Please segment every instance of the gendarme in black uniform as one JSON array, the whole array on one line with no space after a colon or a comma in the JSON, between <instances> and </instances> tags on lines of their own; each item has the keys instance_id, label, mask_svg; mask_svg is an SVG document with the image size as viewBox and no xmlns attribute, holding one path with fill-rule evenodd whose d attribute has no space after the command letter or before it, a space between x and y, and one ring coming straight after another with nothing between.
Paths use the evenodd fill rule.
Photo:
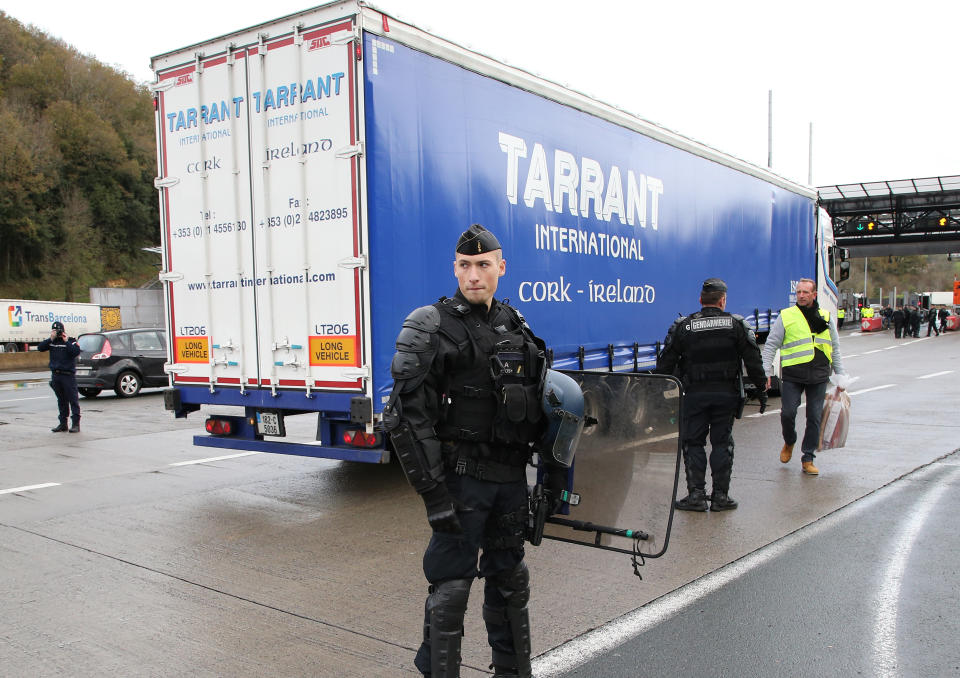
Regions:
<instances>
[{"instance_id":1,"label":"gendarme in black uniform","mask_svg":"<svg viewBox=\"0 0 960 678\"><path fill-rule=\"evenodd\" d=\"M530 443L539 437L543 427L540 399L545 368L544 346L515 309L493 298L497 281L505 269L497 238L477 224L460 236L455 264L460 285L454 297L414 310L403 324L391 370L396 384L385 412L385 425L410 483L423 498L433 533L423 559L424 574L430 584L425 606L424 637L414 662L422 674L440 678L459 676L461 636L469 592L474 578L484 578L483 612L496 676L530 676L529 575L524 561L524 531L528 506L525 468L531 455ZM547 486L560 477L561 473L548 474ZM473 275L464 267L483 266Z\"/></svg>"},{"instance_id":2,"label":"gendarme in black uniform","mask_svg":"<svg viewBox=\"0 0 960 678\"><path fill-rule=\"evenodd\" d=\"M75 376L75 361L81 350L75 338L65 336L64 324L56 320L52 325L51 338L45 340L38 345L38 351L49 351L49 367L51 371L50 385L57 397L59 412L59 425L51 430L57 432L67 431L67 418L71 416L72 424L68 432L79 432L80 413L78 392Z\"/></svg>"},{"instance_id":3,"label":"gendarme in black uniform","mask_svg":"<svg viewBox=\"0 0 960 678\"><path fill-rule=\"evenodd\" d=\"M760 353L752 330L744 322L742 317L724 312L727 285L717 277L703 282L701 293L702 310L676 321L667 334L657 365L657 372L676 375L682 381L685 393L682 428L684 458L688 491L688 496L676 502L676 507L683 510L705 511L707 507L705 489L706 458L705 445L708 431L712 448L710 463L712 479L711 510L729 510L737 507L737 502L729 496L734 450L732 429L740 398L742 364L746 366L749 378L763 394L766 382Z\"/></svg>"}]
</instances>

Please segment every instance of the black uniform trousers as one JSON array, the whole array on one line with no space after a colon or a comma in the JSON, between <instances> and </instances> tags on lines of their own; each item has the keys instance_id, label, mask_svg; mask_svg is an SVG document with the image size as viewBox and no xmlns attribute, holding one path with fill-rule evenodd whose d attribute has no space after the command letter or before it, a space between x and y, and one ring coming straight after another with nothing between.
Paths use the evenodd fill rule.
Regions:
<instances>
[{"instance_id":1,"label":"black uniform trousers","mask_svg":"<svg viewBox=\"0 0 960 678\"><path fill-rule=\"evenodd\" d=\"M936 336L939 336L940 332L937 326L937 320L934 315L928 322L928 327L926 336L929 337L932 331L936 332Z\"/></svg>"},{"instance_id":2,"label":"black uniform trousers","mask_svg":"<svg viewBox=\"0 0 960 678\"><path fill-rule=\"evenodd\" d=\"M68 417L72 411L72 424L79 424L80 412L78 391L74 374L56 371L52 374L50 385L57 397L59 412L59 420L60 424L66 424Z\"/></svg>"},{"instance_id":3,"label":"black uniform trousers","mask_svg":"<svg viewBox=\"0 0 960 678\"><path fill-rule=\"evenodd\" d=\"M684 396L683 435L683 451L688 485L688 489L704 489L707 461L705 446L708 432L712 448L709 460L714 491L728 492L733 461L734 447L732 432L739 397L736 393L713 392L691 392Z\"/></svg>"},{"instance_id":4,"label":"black uniform trousers","mask_svg":"<svg viewBox=\"0 0 960 678\"><path fill-rule=\"evenodd\" d=\"M423 557L423 569L426 579L433 585L447 580L462 579L487 578L484 589L484 604L494 608L504 609L508 602L489 578L493 575L512 572L522 561L525 553L523 547L524 527L528 504L526 478L504 483L481 480L447 471L446 484L455 505L458 518L463 529L462 536L434 532ZM486 622L489 643L494 652L510 655L515 655L513 637L509 625ZM422 643L415 658L415 665L421 673L431 673L431 647L426 643ZM425 626L430 626L429 614L425 614Z\"/></svg>"}]
</instances>

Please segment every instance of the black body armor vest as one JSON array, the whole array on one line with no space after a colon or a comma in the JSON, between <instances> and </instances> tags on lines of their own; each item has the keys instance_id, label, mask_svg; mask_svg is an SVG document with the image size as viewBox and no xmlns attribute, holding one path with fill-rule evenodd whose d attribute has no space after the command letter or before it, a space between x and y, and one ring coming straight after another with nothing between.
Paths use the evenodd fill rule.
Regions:
<instances>
[{"instance_id":1,"label":"black body armor vest","mask_svg":"<svg viewBox=\"0 0 960 678\"><path fill-rule=\"evenodd\" d=\"M538 438L542 428L541 391L546 367L543 342L533 335L517 312L505 304L500 304L490 311L497 314L486 322L479 319L458 299L444 299L434 305L442 314L439 332L459 347L459 354L443 381L443 407L437 434L441 441L487 443L502 448L527 450L530 443Z\"/></svg>"},{"instance_id":2,"label":"black body armor vest","mask_svg":"<svg viewBox=\"0 0 960 678\"><path fill-rule=\"evenodd\" d=\"M741 372L741 362L737 347L738 335L734 324L740 322L737 318L723 311L707 314L701 311L693 314L681 321L683 335L683 344L686 348L684 357L683 374L684 382L695 389L697 385L720 384L733 385Z\"/></svg>"}]
</instances>

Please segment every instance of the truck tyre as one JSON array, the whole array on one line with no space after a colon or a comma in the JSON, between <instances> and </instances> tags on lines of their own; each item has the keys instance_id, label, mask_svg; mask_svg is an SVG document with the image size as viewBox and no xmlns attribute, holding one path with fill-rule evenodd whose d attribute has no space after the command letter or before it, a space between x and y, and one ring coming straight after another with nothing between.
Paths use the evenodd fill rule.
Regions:
<instances>
[{"instance_id":1,"label":"truck tyre","mask_svg":"<svg viewBox=\"0 0 960 678\"><path fill-rule=\"evenodd\" d=\"M141 389L142 383L140 375L133 371L128 370L121 373L118 377L114 390L117 395L122 398L131 397L137 395Z\"/></svg>"},{"instance_id":2,"label":"truck tyre","mask_svg":"<svg viewBox=\"0 0 960 678\"><path fill-rule=\"evenodd\" d=\"M4 351L9 353L18 352L18 344L11 342L9 342L4 345Z\"/></svg>"},{"instance_id":3,"label":"truck tyre","mask_svg":"<svg viewBox=\"0 0 960 678\"><path fill-rule=\"evenodd\" d=\"M628 418L623 427L623 432L631 436L638 432L644 430L647 418L647 390L638 384L628 382L621 399L623 415Z\"/></svg>"},{"instance_id":4,"label":"truck tyre","mask_svg":"<svg viewBox=\"0 0 960 678\"><path fill-rule=\"evenodd\" d=\"M87 398L94 398L100 394L102 389L98 388L88 388L80 388L78 389L81 395Z\"/></svg>"},{"instance_id":5,"label":"truck tyre","mask_svg":"<svg viewBox=\"0 0 960 678\"><path fill-rule=\"evenodd\" d=\"M584 402L584 416L592 418L598 422L594 425L584 428L582 436L598 435L606 435L611 429L611 415L609 399L609 393L601 387L588 389L583 392Z\"/></svg>"}]
</instances>

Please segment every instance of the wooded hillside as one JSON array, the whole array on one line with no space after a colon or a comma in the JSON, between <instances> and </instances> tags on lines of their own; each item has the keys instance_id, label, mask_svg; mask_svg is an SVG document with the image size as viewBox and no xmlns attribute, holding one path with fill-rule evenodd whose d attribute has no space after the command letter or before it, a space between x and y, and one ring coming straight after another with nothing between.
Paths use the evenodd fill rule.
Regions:
<instances>
[{"instance_id":1,"label":"wooded hillside","mask_svg":"<svg viewBox=\"0 0 960 678\"><path fill-rule=\"evenodd\" d=\"M142 252L141 247L159 245L157 194L152 182L156 172L153 102L150 92L121 73L36 30L28 28L0 10L0 296L88 302L88 288L119 279L134 287L156 276L159 256Z\"/></svg>"}]
</instances>

